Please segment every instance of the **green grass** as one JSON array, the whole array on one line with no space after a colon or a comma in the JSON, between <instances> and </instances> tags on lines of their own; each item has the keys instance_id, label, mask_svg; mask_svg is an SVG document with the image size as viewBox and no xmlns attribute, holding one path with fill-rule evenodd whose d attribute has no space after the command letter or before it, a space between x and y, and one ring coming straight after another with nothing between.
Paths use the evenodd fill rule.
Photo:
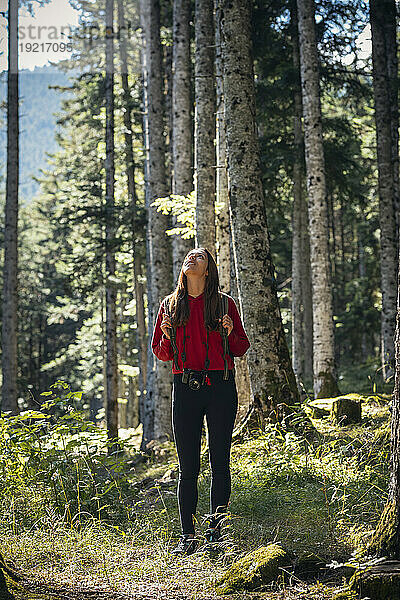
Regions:
<instances>
[{"instance_id":1,"label":"green grass","mask_svg":"<svg viewBox=\"0 0 400 600\"><path fill-rule=\"evenodd\" d=\"M344 560L362 550L376 523L385 500L388 477L389 449L388 406L377 397L365 396L363 406L363 422L356 426L336 427L326 418L313 421L319 432L319 440L311 444L289 432L285 437L272 425L261 435L233 445L231 456L232 490L230 509L231 515L227 528L229 542L225 555L213 557L203 553L180 559L173 559L168 551L180 533L175 484L165 485L157 481L168 471L177 467L177 458L173 443L167 442L156 448L153 459L133 470L113 472L96 453L98 467L91 472L97 479L95 486L84 466L85 462L75 446L64 457L64 470L60 473L66 486L65 495L70 501L69 508L53 495L51 481L43 472L36 483L33 470L24 484L17 483L2 492L0 510L3 526L0 536L1 552L34 581L76 589L95 589L128 594L137 589L148 598L214 598L213 582L233 560L246 552L273 541L281 542L296 561L314 555L327 562ZM287 577L278 589L254 593L232 594L230 598L328 599L341 583L303 582ZM210 471L207 454L203 454L199 481L198 534L205 528L204 518L209 510ZM90 495L92 489L101 490L102 520L98 520L98 504ZM142 490L137 483L150 476L154 482ZM80 503L75 502L78 474L81 487Z\"/></svg>"}]
</instances>

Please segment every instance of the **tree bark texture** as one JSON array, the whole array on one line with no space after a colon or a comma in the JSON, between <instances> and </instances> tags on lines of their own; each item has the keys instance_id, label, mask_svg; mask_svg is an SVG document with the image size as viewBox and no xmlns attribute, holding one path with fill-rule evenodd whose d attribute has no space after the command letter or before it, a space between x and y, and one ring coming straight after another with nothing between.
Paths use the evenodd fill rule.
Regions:
<instances>
[{"instance_id":1,"label":"tree bark texture","mask_svg":"<svg viewBox=\"0 0 400 600\"><path fill-rule=\"evenodd\" d=\"M400 277L398 277L397 286L397 303L395 337L395 368L394 387L391 406L391 438L390 461L390 475L388 497L387 501L382 513L381 517L368 548L368 552L379 557L386 556L389 558L400 559Z\"/></svg>"},{"instance_id":2,"label":"tree bark texture","mask_svg":"<svg viewBox=\"0 0 400 600\"><path fill-rule=\"evenodd\" d=\"M252 405L251 397L250 380L249 370L247 358L247 352L245 355L234 359L235 365L235 379L238 396L238 409L235 422L237 426L242 422ZM230 286L230 294L234 299L237 305L240 307L240 303L239 292L237 282L238 281L236 267L233 260L232 260L230 272L231 277ZM232 257L234 256L232 235L230 236L230 252ZM241 318L243 322L243 316L241 313ZM230 234L232 231L230 228Z\"/></svg>"},{"instance_id":3,"label":"tree bark texture","mask_svg":"<svg viewBox=\"0 0 400 600\"><path fill-rule=\"evenodd\" d=\"M386 17L384 27L388 77L390 99L391 117L392 160L393 174L394 200L396 223L396 236L397 244L399 244L400 204L399 173L399 90L398 68L397 27L397 12L395 0L386 0L381 4L384 8ZM397 247L396 256L398 256L399 247Z\"/></svg>"},{"instance_id":4,"label":"tree bark texture","mask_svg":"<svg viewBox=\"0 0 400 600\"><path fill-rule=\"evenodd\" d=\"M216 94L216 162L217 167L216 172L216 200L219 206L219 211L216 217L217 247L218 264L219 270L220 286L223 291L230 293L231 288L230 281L230 265L231 261L230 244L230 219L229 210L228 179L226 161L225 116L225 110L223 90L223 66L221 48L220 17L219 0L215 0L215 41L216 45L215 58Z\"/></svg>"},{"instance_id":5,"label":"tree bark texture","mask_svg":"<svg viewBox=\"0 0 400 600\"><path fill-rule=\"evenodd\" d=\"M214 51L215 40L213 10L213 0L195 0L195 175L196 221L195 229L196 239L196 246L206 247L215 256L216 233L215 228L215 167L216 163L215 148L215 94Z\"/></svg>"},{"instance_id":6,"label":"tree bark texture","mask_svg":"<svg viewBox=\"0 0 400 600\"><path fill-rule=\"evenodd\" d=\"M144 96L144 114L145 150L146 161L145 170L146 202L148 223L147 228L148 257L150 274L148 271L148 331L152 331L160 303L171 290L172 284L171 243L165 232L169 228L168 218L150 205L157 198L166 196L168 192L166 181L164 125L164 108L161 43L160 38L160 11L159 0L141 0L140 6L143 49L142 53ZM165 435L172 437L171 406L172 378L170 364L156 360L152 352L148 352L149 361L147 373L146 396L143 418L143 438L142 445L154 438L159 438Z\"/></svg>"},{"instance_id":7,"label":"tree bark texture","mask_svg":"<svg viewBox=\"0 0 400 600\"><path fill-rule=\"evenodd\" d=\"M309 201L309 219L310 253L313 305L313 379L314 393L316 397L330 397L338 394L334 356L334 330L331 282L328 249L328 227L325 170L322 131L322 124L319 81L318 58L315 31L314 0L297 0L299 33L302 93L308 197Z\"/></svg>"},{"instance_id":8,"label":"tree bark texture","mask_svg":"<svg viewBox=\"0 0 400 600\"><path fill-rule=\"evenodd\" d=\"M266 418L279 418L285 407L299 401L298 392L282 324L272 261L261 177L260 158L255 115L255 93L251 44L251 2L240 0L220 0L222 50L224 69L224 87L229 188L233 243L238 271L238 283L240 308L251 345L247 354L250 375L253 406L261 422Z\"/></svg>"},{"instance_id":9,"label":"tree bark texture","mask_svg":"<svg viewBox=\"0 0 400 600\"><path fill-rule=\"evenodd\" d=\"M303 312L304 302L302 297L301 270L302 250L301 246L302 236L302 213L304 206L302 195L303 165L303 150L302 112L299 45L298 36L297 11L294 1L291 5L292 49L294 81L294 109L293 128L294 150L293 175L293 200L292 223L292 284L291 288L292 294L292 360L293 368L298 384L303 380L304 372L304 331Z\"/></svg>"},{"instance_id":10,"label":"tree bark texture","mask_svg":"<svg viewBox=\"0 0 400 600\"><path fill-rule=\"evenodd\" d=\"M123 115L124 121L125 155L128 192L128 196L131 209L131 231L133 266L133 279L136 309L137 338L137 342L139 369L139 386L140 394L143 395L146 378L147 364L147 338L144 307L144 287L140 280L141 272L141 266L139 252L137 252L136 242L137 222L136 224L137 208L137 198L135 178L135 163L133 149L132 118L132 102L128 79L128 65L126 39L122 33L119 44L121 69L121 78L125 111ZM118 22L120 31L124 31L125 23L124 6L122 0L118 0Z\"/></svg>"},{"instance_id":11,"label":"tree bark texture","mask_svg":"<svg viewBox=\"0 0 400 600\"><path fill-rule=\"evenodd\" d=\"M118 436L118 376L117 353L117 326L116 303L117 290L114 281L116 269L115 252L115 213L114 190L115 177L114 154L114 49L113 36L109 34L106 38L106 68L105 91L106 113L106 157L105 161L106 183L106 201L105 205L106 229L106 368L107 394L107 431L109 440L114 442L109 448L110 453L117 449L116 441ZM106 28L113 29L113 22L114 0L106 0Z\"/></svg>"},{"instance_id":12,"label":"tree bark texture","mask_svg":"<svg viewBox=\"0 0 400 600\"><path fill-rule=\"evenodd\" d=\"M301 213L301 255L300 266L302 293L303 311L304 354L304 381L313 381L313 319L312 296L311 268L310 261L310 247L308 209L308 203L306 197L304 186L303 184L303 192L301 196L301 202L302 206Z\"/></svg>"},{"instance_id":13,"label":"tree bark texture","mask_svg":"<svg viewBox=\"0 0 400 600\"><path fill-rule=\"evenodd\" d=\"M103 260L102 265L102 271L103 285L104 287L101 291L100 305L101 315L101 343L102 365L103 396L103 402L102 406L106 412L107 408L107 368L106 345L106 328L105 324L106 320L105 315L105 275L104 271L105 265Z\"/></svg>"},{"instance_id":14,"label":"tree bark texture","mask_svg":"<svg viewBox=\"0 0 400 600\"><path fill-rule=\"evenodd\" d=\"M174 0L173 9L172 89L172 193L184 196L189 195L193 188L193 127L191 81L190 42L190 0ZM183 261L186 255L193 247L193 240L187 240L175 235L172 238L173 276L173 282L176 284ZM173 227L181 226L174 215L172 218Z\"/></svg>"},{"instance_id":15,"label":"tree bark texture","mask_svg":"<svg viewBox=\"0 0 400 600\"><path fill-rule=\"evenodd\" d=\"M19 85L18 62L18 3L10 0L8 8L9 33L8 40L8 80L7 103L7 161L4 246L2 318L2 411L9 411L13 414L18 413L17 396L17 371L18 367L17 358L17 313L18 291L17 287L18 269L18 219L19 159Z\"/></svg>"},{"instance_id":16,"label":"tree bark texture","mask_svg":"<svg viewBox=\"0 0 400 600\"><path fill-rule=\"evenodd\" d=\"M383 375L385 379L393 372L396 299L397 255L395 204L396 198L395 191L394 164L398 170L398 157L394 158L392 153L396 142L392 138L393 128L392 121L394 117L391 106L393 98L390 87L390 73L393 67L388 62L386 33L388 18L392 13L391 8L392 2L388 0L370 0L370 14L372 41L373 79L375 111L378 175L380 226L382 313L381 318L381 352Z\"/></svg>"}]
</instances>

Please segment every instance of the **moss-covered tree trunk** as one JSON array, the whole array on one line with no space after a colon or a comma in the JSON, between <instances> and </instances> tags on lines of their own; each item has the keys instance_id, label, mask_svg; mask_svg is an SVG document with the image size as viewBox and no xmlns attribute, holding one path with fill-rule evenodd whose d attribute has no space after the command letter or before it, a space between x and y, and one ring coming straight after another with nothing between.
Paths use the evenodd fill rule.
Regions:
<instances>
[{"instance_id":1,"label":"moss-covered tree trunk","mask_svg":"<svg viewBox=\"0 0 400 600\"><path fill-rule=\"evenodd\" d=\"M239 301L244 323L251 345L247 354L251 382L252 414L261 417L261 421L268 417L279 418L287 407L299 401L299 397L282 322L271 255L260 164L260 155L255 116L255 95L251 38L251 2L240 0L220 0L220 18L224 84L227 153L232 233L238 268Z\"/></svg>"},{"instance_id":2,"label":"moss-covered tree trunk","mask_svg":"<svg viewBox=\"0 0 400 600\"><path fill-rule=\"evenodd\" d=\"M170 238L165 233L169 226L169 219L150 204L157 198L164 197L169 193L166 180L164 126L164 107L161 46L160 33L160 7L159 0L140 0L140 13L143 45L142 58L144 94L145 182L145 189L147 216L147 286L148 308L148 331L152 331L160 302L172 290L172 267ZM142 449L151 438L158 438L166 434L172 437L171 412L171 368L169 363L156 360L152 352L148 352L148 360L145 402L141 405L141 417L143 424Z\"/></svg>"},{"instance_id":3,"label":"moss-covered tree trunk","mask_svg":"<svg viewBox=\"0 0 400 600\"><path fill-rule=\"evenodd\" d=\"M388 499L373 537L369 545L369 552L379 557L385 556L391 558L400 559L400 277L398 277L397 288L397 307L395 337L395 383L392 398L391 423L390 477L389 486Z\"/></svg>"},{"instance_id":4,"label":"moss-covered tree trunk","mask_svg":"<svg viewBox=\"0 0 400 600\"><path fill-rule=\"evenodd\" d=\"M325 169L322 133L322 124L317 47L316 42L314 8L314 0L297 0L300 50L301 75L307 181L309 204L310 256L311 264L313 319L313 367L314 393L316 397L330 397L339 394L336 378L334 355L334 330L331 283L328 248L328 226Z\"/></svg>"},{"instance_id":5,"label":"moss-covered tree trunk","mask_svg":"<svg viewBox=\"0 0 400 600\"><path fill-rule=\"evenodd\" d=\"M191 90L190 34L190 0L174 0L173 7L173 36L172 59L172 190L173 194L186 196L193 190L193 153L192 149L193 137L192 97ZM175 235L172 238L173 276L173 282L177 281L182 263L187 253L194 245L192 239L187 240ZM172 227L179 227L176 217L172 216Z\"/></svg>"},{"instance_id":6,"label":"moss-covered tree trunk","mask_svg":"<svg viewBox=\"0 0 400 600\"><path fill-rule=\"evenodd\" d=\"M215 222L215 166L216 162L215 145L215 70L214 66L215 48L214 20L213 15L213 0L195 0L195 160L195 180L196 213L195 226L196 246L206 247L215 256L216 233Z\"/></svg>"},{"instance_id":7,"label":"moss-covered tree trunk","mask_svg":"<svg viewBox=\"0 0 400 600\"><path fill-rule=\"evenodd\" d=\"M398 169L398 141L392 139L393 132L398 126L393 128L393 115L391 105L392 101L399 102L393 96L391 89L390 82L393 78L392 71L392 63L389 59L390 47L387 31L390 27L391 20L395 22L395 0L370 0L370 16L372 43L373 77L377 150L380 227L382 308L381 319L381 355L384 379L393 373L394 351L393 337L395 328L397 249L395 208L396 198L395 188L398 183L398 173L395 178L395 169Z\"/></svg>"}]
</instances>

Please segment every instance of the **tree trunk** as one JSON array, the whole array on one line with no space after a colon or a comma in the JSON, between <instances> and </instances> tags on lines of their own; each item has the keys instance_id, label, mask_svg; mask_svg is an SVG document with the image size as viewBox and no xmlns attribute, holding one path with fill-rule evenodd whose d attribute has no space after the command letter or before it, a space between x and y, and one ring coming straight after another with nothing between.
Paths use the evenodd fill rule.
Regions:
<instances>
[{"instance_id":1,"label":"tree trunk","mask_svg":"<svg viewBox=\"0 0 400 600\"><path fill-rule=\"evenodd\" d=\"M336 258L337 260L336 237L335 212L334 211L334 201L333 194L330 194L329 197L328 212L330 215L330 227L332 235L332 245L330 255L332 257L331 264L332 270L333 294L333 309L334 315L339 310L339 306L338 302L337 291L335 292L335 287L337 289L337 265Z\"/></svg>"},{"instance_id":2,"label":"tree trunk","mask_svg":"<svg viewBox=\"0 0 400 600\"><path fill-rule=\"evenodd\" d=\"M214 141L215 137L215 97L214 52L215 42L213 12L213 0L195 0L195 181L196 215L195 237L197 247L206 247L215 256L216 241L215 222L215 167L216 161Z\"/></svg>"},{"instance_id":3,"label":"tree trunk","mask_svg":"<svg viewBox=\"0 0 400 600\"><path fill-rule=\"evenodd\" d=\"M233 256L230 251L230 223L227 168L226 163L225 115L225 108L223 90L223 66L221 50L221 39L219 9L219 0L215 0L215 6L216 16L215 39L216 46L215 59L216 93L216 162L217 166L216 175L216 201L219 209L216 218L217 244L217 250L220 286L222 290L228 293L233 292L231 284L230 270L231 260L233 261Z\"/></svg>"},{"instance_id":4,"label":"tree trunk","mask_svg":"<svg viewBox=\"0 0 400 600\"><path fill-rule=\"evenodd\" d=\"M400 277L398 277L397 286L397 306L395 336L395 366L394 389L392 397L391 412L391 439L390 462L390 476L388 498L379 522L368 548L368 552L379 557L385 556L389 558L400 559Z\"/></svg>"},{"instance_id":5,"label":"tree trunk","mask_svg":"<svg viewBox=\"0 0 400 600\"><path fill-rule=\"evenodd\" d=\"M394 196L394 202L396 222L396 236L397 244L399 244L400 206L399 173L399 135L398 131L399 125L399 100L398 93L399 89L398 70L397 41L397 13L395 0L386 0L384 4L386 16L384 27L389 88L391 115L391 125L393 180ZM397 246L396 257L398 256L399 246Z\"/></svg>"},{"instance_id":6,"label":"tree trunk","mask_svg":"<svg viewBox=\"0 0 400 600\"><path fill-rule=\"evenodd\" d=\"M144 398L144 391L147 379L148 353L148 334L146 331L145 315L144 298L144 285L139 279L142 273L142 267L140 254L136 253L134 263L134 277L137 282L135 289L136 313L137 326L136 331L136 346L139 351L139 366L138 387L140 394L139 402L141 405Z\"/></svg>"},{"instance_id":7,"label":"tree trunk","mask_svg":"<svg viewBox=\"0 0 400 600\"><path fill-rule=\"evenodd\" d=\"M339 224L340 222L340 245L341 253L340 252L341 261L340 287L339 289L339 277L338 280L338 290L340 289L340 296L338 291L338 306L343 305L345 298L345 294L346 272L345 266L346 250L345 245L344 222L344 204L342 195L340 195Z\"/></svg>"},{"instance_id":8,"label":"tree trunk","mask_svg":"<svg viewBox=\"0 0 400 600\"><path fill-rule=\"evenodd\" d=\"M136 239L137 225L136 221L137 205L137 199L135 179L135 163L133 149L132 121L131 117L132 103L128 80L128 68L126 40L122 33L119 46L120 52L121 75L124 103L125 108L124 115L124 127L126 166L126 170L128 190L128 197L131 208L131 230L133 265L133 282L134 286L137 332L137 340L139 375L139 388L141 397L143 397L144 387L144 382L146 381L147 361L147 336L145 320L144 303L144 286L139 280L141 272L140 256L136 246ZM122 0L118 0L118 14L119 30L124 31L125 24L124 7Z\"/></svg>"},{"instance_id":9,"label":"tree trunk","mask_svg":"<svg viewBox=\"0 0 400 600\"><path fill-rule=\"evenodd\" d=\"M171 290L171 243L165 232L168 228L168 218L151 205L156 198L165 197L167 193L165 162L164 123L164 104L162 84L162 60L160 34L160 8L158 0L141 0L140 7L143 47L142 56L144 91L144 116L145 150L146 155L145 174L147 218L147 248L148 270L147 276L148 292L148 331L152 331L160 302ZM159 438L165 434L172 437L171 413L171 368L169 363L156 360L150 351L148 364L146 388L146 400L143 413L143 431L142 448L153 438Z\"/></svg>"},{"instance_id":10,"label":"tree trunk","mask_svg":"<svg viewBox=\"0 0 400 600\"><path fill-rule=\"evenodd\" d=\"M288 407L300 401L282 323L271 256L261 176L260 157L255 118L255 95L251 40L251 0L220 0L222 54L224 67L224 86L229 187L232 232L238 269L239 305L251 344L248 354L248 360L251 384L253 421L263 422L265 418L279 419Z\"/></svg>"},{"instance_id":11,"label":"tree trunk","mask_svg":"<svg viewBox=\"0 0 400 600\"><path fill-rule=\"evenodd\" d=\"M164 109L165 147L165 166L167 189L172 189L172 180L173 158L172 154L173 150L172 133L173 126L172 123L173 119L172 110L173 103L172 96L173 81L172 64L173 60L172 56L173 52L173 44L166 44L161 47L162 52L163 76ZM164 15L160 11L160 22L163 22L162 19Z\"/></svg>"},{"instance_id":12,"label":"tree trunk","mask_svg":"<svg viewBox=\"0 0 400 600\"><path fill-rule=\"evenodd\" d=\"M392 154L395 143L392 139L392 122L393 114L391 108L392 95L389 83L392 66L389 69L385 31L395 14L394 0L370 0L370 13L372 44L373 75L378 171L380 227L382 311L381 326L381 345L382 371L384 379L393 374L394 352L394 339L396 303L397 250L395 204L394 164L398 167L398 157L394 159Z\"/></svg>"},{"instance_id":13,"label":"tree trunk","mask_svg":"<svg viewBox=\"0 0 400 600\"><path fill-rule=\"evenodd\" d=\"M189 195L193 188L193 153L192 149L193 141L193 129L191 87L190 38L190 0L174 0L173 11L173 47L172 72L172 193L184 196ZM180 236L173 235L172 240L173 270L173 281L177 282L181 266L186 255L194 247L193 240L185 240ZM181 225L177 220L176 216L172 215L172 226L177 227Z\"/></svg>"},{"instance_id":14,"label":"tree trunk","mask_svg":"<svg viewBox=\"0 0 400 600\"><path fill-rule=\"evenodd\" d=\"M302 202L301 215L301 229L302 233L301 240L301 258L300 265L302 292L303 310L304 344L304 380L308 382L313 380L313 321L312 298L311 268L310 261L310 245L309 230L308 205L304 188L301 197Z\"/></svg>"},{"instance_id":15,"label":"tree trunk","mask_svg":"<svg viewBox=\"0 0 400 600\"><path fill-rule=\"evenodd\" d=\"M103 392L103 406L105 412L107 409L107 365L106 348L105 313L105 294L103 288L101 291L101 342L102 364ZM104 279L104 289L105 287L105 277ZM103 271L104 266L101 270Z\"/></svg>"},{"instance_id":16,"label":"tree trunk","mask_svg":"<svg viewBox=\"0 0 400 600\"><path fill-rule=\"evenodd\" d=\"M127 354L124 324L124 312L126 304L126 300L125 285L120 289L118 306L120 316L119 319L120 324L119 333L117 340L117 348L118 364L125 365L127 364ZM126 379L127 375L119 370L118 371L118 423L119 429L125 429L128 427L127 422L127 408Z\"/></svg>"},{"instance_id":17,"label":"tree trunk","mask_svg":"<svg viewBox=\"0 0 400 600\"><path fill-rule=\"evenodd\" d=\"M40 313L39 318L39 324L38 331L39 335L38 344L38 349L37 372L37 389L40 394L42 387L42 371L43 357L48 355L45 351L45 345L44 341L46 340L44 333L45 328L44 323L45 320L42 313Z\"/></svg>"},{"instance_id":18,"label":"tree trunk","mask_svg":"<svg viewBox=\"0 0 400 600\"><path fill-rule=\"evenodd\" d=\"M235 380L238 396L239 404L235 424L240 425L248 412L252 404L251 399L250 377L247 357L248 353L240 357L235 357L234 361L235 365ZM230 271L231 277L231 281L229 290L237 305L240 307L240 303L239 292L237 284L237 267L233 259ZM232 257L234 257L234 253L232 235L230 235L230 253ZM243 322L243 316L241 313L241 318ZM232 231L230 228L230 234Z\"/></svg>"},{"instance_id":19,"label":"tree trunk","mask_svg":"<svg viewBox=\"0 0 400 600\"><path fill-rule=\"evenodd\" d=\"M330 397L338 394L334 358L334 330L331 283L329 267L327 212L324 156L322 138L322 127L317 50L315 33L314 6L313 0L297 0L299 28L300 54L306 161L308 195L309 199L309 215L313 312L313 357L314 393L316 397Z\"/></svg>"},{"instance_id":20,"label":"tree trunk","mask_svg":"<svg viewBox=\"0 0 400 600\"><path fill-rule=\"evenodd\" d=\"M8 81L7 104L7 170L4 239L3 296L2 319L2 411L9 411L13 414L18 413L17 396L17 359L17 313L18 291L17 285L18 269L18 199L19 177L19 88L18 59L18 3L10 0L8 8L9 33L8 40Z\"/></svg>"},{"instance_id":21,"label":"tree trunk","mask_svg":"<svg viewBox=\"0 0 400 600\"><path fill-rule=\"evenodd\" d=\"M297 13L294 1L291 5L292 51L295 82L294 89L294 112L293 127L294 149L293 178L293 201L292 224L292 284L291 288L292 294L292 359L293 369L298 383L302 382L304 375L304 331L303 312L304 302L302 296L301 262L302 258L301 246L302 236L302 217L303 203L302 199L303 159L302 106L301 98L300 65L297 18Z\"/></svg>"},{"instance_id":22,"label":"tree trunk","mask_svg":"<svg viewBox=\"0 0 400 600\"><path fill-rule=\"evenodd\" d=\"M223 89L223 64L221 48L220 13L219 0L215 0L215 7L216 18L215 37L216 46L215 59L216 87L216 158L217 162L216 179L216 200L218 204L218 212L216 216L217 244L217 250L220 288L230 294L239 306L239 295L237 287L237 271L234 259L234 252L232 241L230 218L228 186L228 177L226 159L225 114L225 107ZM250 405L250 382L247 355L235 358L235 378L239 401L239 405L236 419L237 423L241 422Z\"/></svg>"},{"instance_id":23,"label":"tree trunk","mask_svg":"<svg viewBox=\"0 0 400 600\"><path fill-rule=\"evenodd\" d=\"M116 271L115 256L115 219L114 186L115 172L114 161L114 51L113 36L109 34L106 38L106 73L105 88L106 110L106 157L105 161L106 181L106 281L106 369L107 391L107 429L108 439L112 442L109 448L109 453L117 451L118 427L118 401L117 344L116 288L114 280ZM106 28L113 32L113 22L114 0L106 0Z\"/></svg>"},{"instance_id":24,"label":"tree trunk","mask_svg":"<svg viewBox=\"0 0 400 600\"><path fill-rule=\"evenodd\" d=\"M361 280L365 280L366 276L365 258L365 254L364 247L362 239L362 232L360 226L358 226L357 236L358 240L358 275ZM368 357L367 339L367 335L365 330L363 327L361 334L361 358L362 362L366 361ZM362 209L361 207L361 216L363 219Z\"/></svg>"}]
</instances>

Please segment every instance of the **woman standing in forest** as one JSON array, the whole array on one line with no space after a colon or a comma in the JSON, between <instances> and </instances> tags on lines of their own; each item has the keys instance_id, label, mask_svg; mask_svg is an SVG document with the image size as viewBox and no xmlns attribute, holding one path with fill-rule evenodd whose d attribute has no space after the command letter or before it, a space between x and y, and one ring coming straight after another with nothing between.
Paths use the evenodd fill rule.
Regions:
<instances>
[{"instance_id":1,"label":"woman standing in forest","mask_svg":"<svg viewBox=\"0 0 400 600\"><path fill-rule=\"evenodd\" d=\"M235 381L233 356L243 356L250 345L234 300L229 296L220 292L217 265L207 248L196 248L188 253L182 265L176 290L162 301L157 317L152 340L152 352L162 361L173 360L172 424L179 462L179 474L177 494L182 532L178 545L173 550L173 554L192 554L198 546L198 541L195 537L194 520L198 498L197 481L200 469L201 437L204 415L207 420L208 440L212 477L210 493L211 516L205 536L209 543L221 541L221 525L227 510L231 489L231 479L229 462L233 428L237 412L238 400ZM224 296L228 310L223 311Z\"/></svg>"}]
</instances>

